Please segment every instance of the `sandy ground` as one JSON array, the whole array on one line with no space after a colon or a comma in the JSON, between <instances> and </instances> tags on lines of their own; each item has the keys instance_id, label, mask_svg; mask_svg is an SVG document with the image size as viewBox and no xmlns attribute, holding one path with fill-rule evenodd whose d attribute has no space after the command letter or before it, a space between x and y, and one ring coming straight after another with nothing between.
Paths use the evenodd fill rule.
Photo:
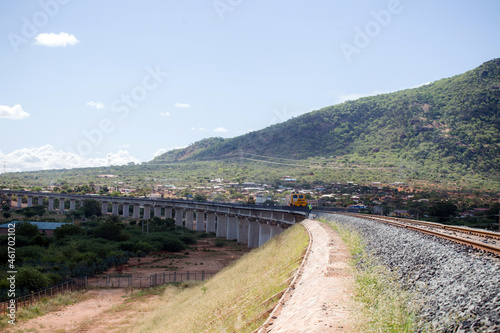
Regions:
<instances>
[{"instance_id":1,"label":"sandy ground","mask_svg":"<svg viewBox=\"0 0 500 333\"><path fill-rule=\"evenodd\" d=\"M349 320L352 305L351 302L353 294L353 279L349 270L349 253L345 245L338 235L326 224L313 220L304 220L303 225L310 230L312 238L311 249L304 266L302 274L295 283L295 288L285 295L282 305L273 315L278 318L271 321L272 325L267 327L262 331L271 333L284 332L288 333L295 332L348 332L352 330L352 325Z\"/></svg>"},{"instance_id":2,"label":"sandy ground","mask_svg":"<svg viewBox=\"0 0 500 333\"><path fill-rule=\"evenodd\" d=\"M69 306L60 311L53 312L17 325L15 330L10 330L13 332L51 332L55 333L62 332L90 332L89 330L83 329L87 324L91 324L93 320L103 313L111 308L124 302L126 291L123 289L94 290L87 291L93 296L85 301L75 304Z\"/></svg>"}]
</instances>

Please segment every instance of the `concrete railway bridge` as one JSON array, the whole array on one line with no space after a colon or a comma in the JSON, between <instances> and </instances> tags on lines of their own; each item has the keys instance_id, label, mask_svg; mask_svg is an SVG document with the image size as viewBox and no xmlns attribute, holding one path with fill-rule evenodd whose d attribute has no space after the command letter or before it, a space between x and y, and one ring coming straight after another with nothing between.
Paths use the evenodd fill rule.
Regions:
<instances>
[{"instance_id":1,"label":"concrete railway bridge","mask_svg":"<svg viewBox=\"0 0 500 333\"><path fill-rule=\"evenodd\" d=\"M230 240L236 240L240 243L247 244L249 248L254 248L262 245L274 236L279 234L292 225L306 218L307 212L297 210L292 207L274 207L270 208L254 205L235 204L164 199L140 198L66 194L39 192L0 190L0 194L16 198L18 209L22 208L23 198L26 198L27 208L33 206L35 201L39 205L44 205L44 199L48 198L48 210L64 213L69 201L69 211L82 206L85 199L93 199L101 203L103 215L123 216L125 218L149 220L152 216L162 218L174 218L176 226L183 226L191 230L210 232L215 232L217 237L221 237ZM54 205L56 198L58 202L57 210Z\"/></svg>"}]
</instances>

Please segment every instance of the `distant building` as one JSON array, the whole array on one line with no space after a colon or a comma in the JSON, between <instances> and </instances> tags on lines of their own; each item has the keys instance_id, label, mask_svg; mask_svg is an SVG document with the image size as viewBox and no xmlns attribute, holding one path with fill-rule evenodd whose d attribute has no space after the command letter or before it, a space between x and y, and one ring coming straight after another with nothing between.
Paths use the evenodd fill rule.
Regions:
<instances>
[{"instance_id":1,"label":"distant building","mask_svg":"<svg viewBox=\"0 0 500 333\"><path fill-rule=\"evenodd\" d=\"M356 209L366 209L367 207L366 205L358 204L356 205L351 205L347 208Z\"/></svg>"},{"instance_id":2,"label":"distant building","mask_svg":"<svg viewBox=\"0 0 500 333\"><path fill-rule=\"evenodd\" d=\"M26 222L37 226L40 233L45 234L48 236L53 236L54 230L63 225L67 225L68 223L48 222L44 222L22 221L13 221L8 223L0 225L0 234L8 234L9 225L21 223Z\"/></svg>"},{"instance_id":3,"label":"distant building","mask_svg":"<svg viewBox=\"0 0 500 333\"><path fill-rule=\"evenodd\" d=\"M266 201L272 201L272 197L268 195L269 196L263 196L265 195L257 194L255 202L257 205L262 204Z\"/></svg>"}]
</instances>

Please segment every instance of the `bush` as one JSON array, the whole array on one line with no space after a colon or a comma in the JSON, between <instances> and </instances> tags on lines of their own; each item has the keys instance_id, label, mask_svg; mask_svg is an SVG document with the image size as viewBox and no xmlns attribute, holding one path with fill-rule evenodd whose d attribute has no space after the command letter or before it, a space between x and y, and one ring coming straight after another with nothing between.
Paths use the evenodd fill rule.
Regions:
<instances>
[{"instance_id":1,"label":"bush","mask_svg":"<svg viewBox=\"0 0 500 333\"><path fill-rule=\"evenodd\" d=\"M54 230L54 237L59 240L60 239L64 238L65 236L84 235L86 234L85 230L82 227L70 224L66 224L59 227Z\"/></svg>"},{"instance_id":2,"label":"bush","mask_svg":"<svg viewBox=\"0 0 500 333\"><path fill-rule=\"evenodd\" d=\"M196 244L197 240L195 235L189 234L183 234L178 237L179 239L179 240L188 245L192 245Z\"/></svg>"},{"instance_id":3,"label":"bush","mask_svg":"<svg viewBox=\"0 0 500 333\"><path fill-rule=\"evenodd\" d=\"M50 280L48 276L40 272L33 267L20 267L18 271L16 278L16 286L20 288L27 288L30 290L35 290L42 289L48 286L50 282Z\"/></svg>"},{"instance_id":4,"label":"bush","mask_svg":"<svg viewBox=\"0 0 500 333\"><path fill-rule=\"evenodd\" d=\"M178 239L172 238L168 239L165 239L165 242L164 240L162 250L170 252L177 252L185 250L187 247L185 244Z\"/></svg>"}]
</instances>

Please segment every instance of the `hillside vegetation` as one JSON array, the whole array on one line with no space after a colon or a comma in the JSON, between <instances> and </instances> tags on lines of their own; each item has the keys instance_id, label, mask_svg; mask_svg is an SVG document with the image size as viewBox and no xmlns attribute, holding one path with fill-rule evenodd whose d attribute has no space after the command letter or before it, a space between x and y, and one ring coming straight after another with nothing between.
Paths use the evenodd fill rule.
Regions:
<instances>
[{"instance_id":1,"label":"hillside vegetation","mask_svg":"<svg viewBox=\"0 0 500 333\"><path fill-rule=\"evenodd\" d=\"M351 101L317 110L275 125L231 139L213 138L202 140L186 148L168 152L156 158L151 163L222 159L249 154L284 158L303 159L314 157L343 157L383 165L385 157L393 157L422 168L424 173L454 173L463 176L479 173L485 177L495 176L498 181L500 156L500 59L495 59L463 74L441 80L416 88Z\"/></svg>"}]
</instances>

